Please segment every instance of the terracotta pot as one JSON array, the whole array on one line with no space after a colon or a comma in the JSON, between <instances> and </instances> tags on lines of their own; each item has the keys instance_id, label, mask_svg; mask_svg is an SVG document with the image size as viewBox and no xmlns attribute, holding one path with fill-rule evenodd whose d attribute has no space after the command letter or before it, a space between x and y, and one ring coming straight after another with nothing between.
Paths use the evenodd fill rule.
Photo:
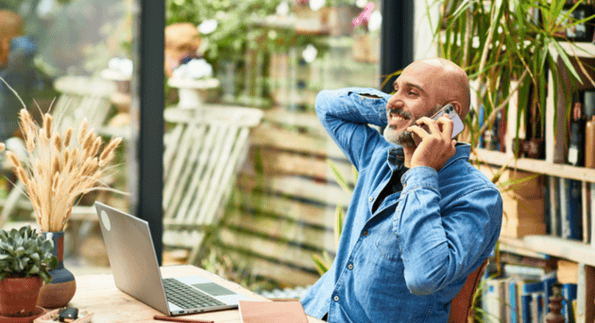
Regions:
<instances>
[{"instance_id":1,"label":"terracotta pot","mask_svg":"<svg viewBox=\"0 0 595 323\"><path fill-rule=\"evenodd\" d=\"M64 251L64 232L41 232L47 238L53 240L54 244L53 254L58 258L58 263L57 267L49 272L52 277L52 280L41 288L37 305L46 308L56 308L66 306L70 300L74 297L76 290L76 283L74 275L69 270L65 268L63 263Z\"/></svg>"},{"instance_id":2,"label":"terracotta pot","mask_svg":"<svg viewBox=\"0 0 595 323\"><path fill-rule=\"evenodd\" d=\"M43 282L40 276L29 277L7 278L0 281L0 315L4 316L19 317L24 317L32 315L37 310L36 305L40 289L42 286Z\"/></svg>"}]
</instances>

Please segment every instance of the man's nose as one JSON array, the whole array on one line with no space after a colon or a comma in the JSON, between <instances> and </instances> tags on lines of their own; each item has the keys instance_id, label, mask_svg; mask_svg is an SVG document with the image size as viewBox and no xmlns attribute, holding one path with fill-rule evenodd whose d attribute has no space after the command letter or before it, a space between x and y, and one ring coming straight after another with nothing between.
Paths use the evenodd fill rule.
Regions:
<instances>
[{"instance_id":1,"label":"man's nose","mask_svg":"<svg viewBox=\"0 0 595 323\"><path fill-rule=\"evenodd\" d=\"M399 108L403 106L404 105L402 100L400 97L398 92L397 92L391 96L388 101L388 107L395 108Z\"/></svg>"}]
</instances>

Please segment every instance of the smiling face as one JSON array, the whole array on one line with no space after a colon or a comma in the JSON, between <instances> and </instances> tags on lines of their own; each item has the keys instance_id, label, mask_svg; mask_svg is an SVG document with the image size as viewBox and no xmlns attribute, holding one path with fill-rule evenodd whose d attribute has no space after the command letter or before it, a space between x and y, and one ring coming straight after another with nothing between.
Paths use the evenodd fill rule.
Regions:
<instances>
[{"instance_id":1,"label":"smiling face","mask_svg":"<svg viewBox=\"0 0 595 323\"><path fill-rule=\"evenodd\" d=\"M425 116L429 117L447 103L452 103L459 114L463 119L468 109L469 101L468 97L469 93L468 80L464 71L452 62L442 59L429 59L415 62L406 67L394 83L394 93L387 102L387 110L388 124L384 132L384 137L388 141L405 147L416 146L410 131L405 130L410 126L414 125L418 119Z\"/></svg>"}]
</instances>

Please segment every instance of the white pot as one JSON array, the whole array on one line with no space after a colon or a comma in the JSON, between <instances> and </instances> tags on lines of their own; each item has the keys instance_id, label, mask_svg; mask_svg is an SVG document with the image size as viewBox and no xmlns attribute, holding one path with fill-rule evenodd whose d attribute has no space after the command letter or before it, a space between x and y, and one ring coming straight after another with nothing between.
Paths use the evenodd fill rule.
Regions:
<instances>
[{"instance_id":1,"label":"white pot","mask_svg":"<svg viewBox=\"0 0 595 323\"><path fill-rule=\"evenodd\" d=\"M201 80L172 78L168 82L169 86L173 87L178 89L179 100L178 105L179 108L194 108L202 106L208 94L208 90L218 88L220 84L219 80L214 78Z\"/></svg>"}]
</instances>

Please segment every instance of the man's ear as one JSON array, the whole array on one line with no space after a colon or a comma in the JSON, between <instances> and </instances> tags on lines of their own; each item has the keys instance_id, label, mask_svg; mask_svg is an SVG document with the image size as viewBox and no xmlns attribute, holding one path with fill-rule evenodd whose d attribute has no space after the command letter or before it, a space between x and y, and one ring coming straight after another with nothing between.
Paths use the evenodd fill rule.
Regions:
<instances>
[{"instance_id":1,"label":"man's ear","mask_svg":"<svg viewBox=\"0 0 595 323\"><path fill-rule=\"evenodd\" d=\"M455 110L460 117L463 118L462 114L462 106L460 102L458 101L451 101L450 104L452 104Z\"/></svg>"}]
</instances>

